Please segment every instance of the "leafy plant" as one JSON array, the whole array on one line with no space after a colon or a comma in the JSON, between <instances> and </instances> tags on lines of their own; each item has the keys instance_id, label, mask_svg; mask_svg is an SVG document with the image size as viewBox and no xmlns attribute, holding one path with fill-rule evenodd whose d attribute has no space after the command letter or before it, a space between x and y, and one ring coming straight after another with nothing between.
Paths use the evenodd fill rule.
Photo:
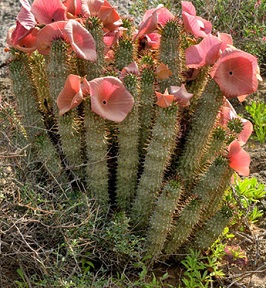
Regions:
<instances>
[{"instance_id":1,"label":"leafy plant","mask_svg":"<svg viewBox=\"0 0 266 288\"><path fill-rule=\"evenodd\" d=\"M208 287L213 283L215 278L225 276L221 269L219 269L219 264L220 257L216 258L216 256L202 256L201 251L190 250L190 253L181 262L186 269L183 274L184 276L182 279L182 281L187 288Z\"/></svg>"},{"instance_id":2,"label":"leafy plant","mask_svg":"<svg viewBox=\"0 0 266 288\"><path fill-rule=\"evenodd\" d=\"M256 178L252 177L253 178L247 178L240 180L236 180L236 183L229 189L229 193L226 196L226 200L230 203L235 206L236 211L235 216L236 217L235 222L239 222L240 219L245 219L251 223L257 222L259 218L263 217L263 211L259 209L257 205L260 199L264 198L266 194L265 184L259 183Z\"/></svg>"},{"instance_id":3,"label":"leafy plant","mask_svg":"<svg viewBox=\"0 0 266 288\"><path fill-rule=\"evenodd\" d=\"M251 118L252 123L253 121L254 127L254 131L255 133L254 138L260 142L262 144L266 142L266 105L264 102L252 101L250 105L246 105L245 107L246 111L250 114Z\"/></svg>"}]
</instances>

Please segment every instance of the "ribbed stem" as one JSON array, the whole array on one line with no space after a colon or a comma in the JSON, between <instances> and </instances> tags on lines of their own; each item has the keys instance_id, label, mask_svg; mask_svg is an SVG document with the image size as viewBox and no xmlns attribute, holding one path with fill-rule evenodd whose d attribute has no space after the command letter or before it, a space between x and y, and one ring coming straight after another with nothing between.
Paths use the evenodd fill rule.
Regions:
<instances>
[{"instance_id":1,"label":"ribbed stem","mask_svg":"<svg viewBox=\"0 0 266 288\"><path fill-rule=\"evenodd\" d=\"M35 136L39 134L45 133L45 128L40 110L39 110L37 89L32 79L32 74L29 62L29 59L27 55L23 53L18 54L9 65L10 73L10 77L12 81L13 85L13 90L16 97L18 109L21 116L21 121L26 130L27 135L29 142L34 142Z\"/></svg>"},{"instance_id":2,"label":"ribbed stem","mask_svg":"<svg viewBox=\"0 0 266 288\"><path fill-rule=\"evenodd\" d=\"M160 192L164 174L167 168L176 143L176 137L179 130L177 113L178 109L178 105L174 105L167 108L158 108L158 114L155 125L152 130L152 137L148 147L147 148L147 153L144 164L144 170L139 182L136 199L133 204L132 215L133 222L138 226L144 228L148 223L149 218L152 213L157 194Z\"/></svg>"},{"instance_id":3,"label":"ribbed stem","mask_svg":"<svg viewBox=\"0 0 266 288\"><path fill-rule=\"evenodd\" d=\"M173 180L166 183L161 194L158 199L152 216L150 220L150 225L147 236L147 240L146 244L147 250L147 255L151 257L155 260L162 252L163 247L167 236L170 230L173 219L173 215L178 201L181 193L181 188L179 183Z\"/></svg>"},{"instance_id":4,"label":"ribbed stem","mask_svg":"<svg viewBox=\"0 0 266 288\"><path fill-rule=\"evenodd\" d=\"M171 255L172 254L186 241L187 241L190 236L194 230L195 225L200 222L201 211L201 207L202 203L200 200L196 199L192 200L187 204L186 205L181 212L181 214L174 224L173 222L174 227L170 234L169 239L169 240L165 245L164 253L167 255Z\"/></svg>"},{"instance_id":5,"label":"ribbed stem","mask_svg":"<svg viewBox=\"0 0 266 288\"><path fill-rule=\"evenodd\" d=\"M125 211L129 211L135 194L137 185L138 167L139 163L138 142L139 133L138 104L139 101L138 96L137 77L132 74L128 74L124 79L124 84L127 89L132 95L134 97L135 101L133 109L126 118L126 119L119 123L118 128L119 132L117 137L119 146L117 164L117 180L116 184L117 188L116 192L117 200L117 204L119 208Z\"/></svg>"},{"instance_id":6,"label":"ribbed stem","mask_svg":"<svg viewBox=\"0 0 266 288\"><path fill-rule=\"evenodd\" d=\"M173 75L166 79L160 81L160 89L163 93L165 89L170 87L170 85L175 86L180 86L180 75L181 65L180 50L179 52L180 46L180 29L176 20L169 20L166 24L162 29L161 36L159 52L159 61L163 62L172 71Z\"/></svg>"},{"instance_id":7,"label":"ribbed stem","mask_svg":"<svg viewBox=\"0 0 266 288\"><path fill-rule=\"evenodd\" d=\"M103 41L103 27L101 22L98 17L92 16L87 19L87 20L85 24L87 30L90 32L94 39L96 44L97 59L96 62L93 62L85 60L78 60L79 66L79 71L80 75L84 76L87 75L87 80L91 80L98 77L101 77L103 73L105 65L104 60L105 51L104 53L105 45Z\"/></svg>"},{"instance_id":8,"label":"ribbed stem","mask_svg":"<svg viewBox=\"0 0 266 288\"><path fill-rule=\"evenodd\" d=\"M84 117L86 152L88 161L86 168L86 175L87 187L89 196L94 198L100 204L102 209L106 211L108 208L109 197L108 192L108 177L107 154L107 146L105 124L105 120L90 110L90 105L89 100L87 100L84 107L85 116Z\"/></svg>"},{"instance_id":9,"label":"ribbed stem","mask_svg":"<svg viewBox=\"0 0 266 288\"><path fill-rule=\"evenodd\" d=\"M201 250L209 248L222 232L223 230L228 224L232 216L232 211L231 213L230 208L225 206L226 207L223 207L211 218L202 226L200 230L196 233L193 241L191 241L192 245L188 248L194 247L192 249Z\"/></svg>"},{"instance_id":10,"label":"ribbed stem","mask_svg":"<svg viewBox=\"0 0 266 288\"><path fill-rule=\"evenodd\" d=\"M71 70L69 62L69 59L67 51L67 44L63 40L59 39L52 42L52 46L51 47L49 56L46 57L47 66L46 66L51 98L53 110L55 115L58 115L58 108L56 102L59 94L63 88L67 77L70 74Z\"/></svg>"},{"instance_id":11,"label":"ribbed stem","mask_svg":"<svg viewBox=\"0 0 266 288\"><path fill-rule=\"evenodd\" d=\"M179 164L177 168L177 171L184 181L186 187L189 188L193 183L198 172L200 171L202 155L203 155L210 137L213 128L216 120L217 114L222 104L223 100L223 95L218 86L214 81L210 81L205 90L197 106L191 123L191 127L188 133L182 154L179 160Z\"/></svg>"},{"instance_id":12,"label":"ribbed stem","mask_svg":"<svg viewBox=\"0 0 266 288\"><path fill-rule=\"evenodd\" d=\"M141 156L144 156L146 153L146 147L148 143L149 139L151 135L152 126L152 122L155 116L155 107L154 103L156 103L154 89L155 91L154 85L155 77L152 65L143 65L148 66L141 69L140 90L140 95L139 120L141 124L141 128L139 131L140 135L140 139L139 143Z\"/></svg>"}]
</instances>

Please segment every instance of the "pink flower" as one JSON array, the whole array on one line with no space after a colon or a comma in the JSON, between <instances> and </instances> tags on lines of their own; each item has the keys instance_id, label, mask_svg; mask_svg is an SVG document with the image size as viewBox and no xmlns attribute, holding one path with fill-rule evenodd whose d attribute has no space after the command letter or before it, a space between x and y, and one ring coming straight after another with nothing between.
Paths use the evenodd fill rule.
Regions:
<instances>
[{"instance_id":1,"label":"pink flower","mask_svg":"<svg viewBox=\"0 0 266 288\"><path fill-rule=\"evenodd\" d=\"M242 123L243 127L242 131L238 134L238 138L237 139L239 143L241 146L245 144L247 142L253 131L253 126L251 122L237 115L237 114L234 108L228 100L226 100L221 110L221 123L223 126L227 126L228 122L231 120L236 119L240 119L241 123Z\"/></svg>"},{"instance_id":2,"label":"pink flower","mask_svg":"<svg viewBox=\"0 0 266 288\"><path fill-rule=\"evenodd\" d=\"M20 11L17 16L16 20L28 31L35 27L36 23L35 18L31 11L31 7L28 1L26 0L20 0L20 2L22 6Z\"/></svg>"},{"instance_id":3,"label":"pink flower","mask_svg":"<svg viewBox=\"0 0 266 288\"><path fill-rule=\"evenodd\" d=\"M86 1L91 15L96 16L98 15L100 9L104 2L104 0L87 0L87 1L85 0L85 3Z\"/></svg>"},{"instance_id":4,"label":"pink flower","mask_svg":"<svg viewBox=\"0 0 266 288\"><path fill-rule=\"evenodd\" d=\"M148 46L152 49L158 49L160 45L160 43L161 35L158 33L151 33L147 35L146 36Z\"/></svg>"},{"instance_id":5,"label":"pink flower","mask_svg":"<svg viewBox=\"0 0 266 288\"><path fill-rule=\"evenodd\" d=\"M40 31L37 36L37 48L40 53L45 55L49 54L51 46L53 41L58 39L62 39L71 45L72 48L79 58L82 58L94 62L97 58L95 41L89 31L84 28L80 23L74 20L70 20L68 21L60 21L49 24L44 27Z\"/></svg>"},{"instance_id":6,"label":"pink flower","mask_svg":"<svg viewBox=\"0 0 266 288\"><path fill-rule=\"evenodd\" d=\"M157 101L156 103L159 107L163 108L167 108L168 107L173 103L174 99L174 95L170 95L168 92L168 89L166 89L164 93L162 93L155 91L156 97L157 97Z\"/></svg>"},{"instance_id":7,"label":"pink flower","mask_svg":"<svg viewBox=\"0 0 266 288\"><path fill-rule=\"evenodd\" d=\"M39 28L34 28L30 30L26 33L22 32L23 36L19 36L20 31L15 29L20 29L20 28L17 27L21 27L22 31L26 31L25 30L18 22L16 27L14 26L10 28L8 32L6 42L7 40L8 45L26 53L31 53L37 49L37 45L36 41L38 32L39 32ZM16 31L16 33L13 32Z\"/></svg>"},{"instance_id":8,"label":"pink flower","mask_svg":"<svg viewBox=\"0 0 266 288\"><path fill-rule=\"evenodd\" d=\"M34 1L31 8L31 12L33 13L39 24L47 24L52 23L58 21L67 20L66 13L66 8L63 4L61 0L48 0L50 1L44 0L34 0Z\"/></svg>"},{"instance_id":9,"label":"pink flower","mask_svg":"<svg viewBox=\"0 0 266 288\"><path fill-rule=\"evenodd\" d=\"M103 4L101 5L100 9L97 14L97 15L101 20L103 23L104 28L105 28L110 31L112 31L122 25L122 21L120 17L115 8L111 6L111 4L107 1L105 0Z\"/></svg>"},{"instance_id":10,"label":"pink flower","mask_svg":"<svg viewBox=\"0 0 266 288\"><path fill-rule=\"evenodd\" d=\"M82 6L83 8L82 4L82 0L66 0L66 1L62 3L65 5L67 13L69 13L74 16L79 16L84 14L83 11Z\"/></svg>"},{"instance_id":11,"label":"pink flower","mask_svg":"<svg viewBox=\"0 0 266 288\"><path fill-rule=\"evenodd\" d=\"M184 84L181 84L181 87L177 86L171 86L170 89L171 94L175 95L174 96L174 100L182 107L185 107L190 105L190 101L188 101L192 98L193 94L187 92L187 91Z\"/></svg>"},{"instance_id":12,"label":"pink flower","mask_svg":"<svg viewBox=\"0 0 266 288\"><path fill-rule=\"evenodd\" d=\"M198 16L196 16L196 12L195 8L191 2L185 1L181 1L182 7L182 14L184 26L184 29L188 32L192 34L196 37L205 37L209 34L211 33L212 27L212 23Z\"/></svg>"},{"instance_id":13,"label":"pink flower","mask_svg":"<svg viewBox=\"0 0 266 288\"><path fill-rule=\"evenodd\" d=\"M137 34L134 38L139 38L145 35L152 33L157 29L158 25L164 26L169 20L174 19L174 15L166 8L161 4L154 8L146 11L143 17L143 19L139 26L139 29Z\"/></svg>"},{"instance_id":14,"label":"pink flower","mask_svg":"<svg viewBox=\"0 0 266 288\"><path fill-rule=\"evenodd\" d=\"M86 79L79 76L78 75L70 74L67 78L64 86L57 99L57 105L59 110L59 114L60 116L64 114L70 110L78 106L89 93L90 90L88 81Z\"/></svg>"},{"instance_id":15,"label":"pink flower","mask_svg":"<svg viewBox=\"0 0 266 288\"><path fill-rule=\"evenodd\" d=\"M80 58L94 62L97 60L96 45L94 40L92 36L88 30L83 27L80 23L74 20L69 20L66 25L64 29L64 33L72 48L76 53L78 56Z\"/></svg>"},{"instance_id":16,"label":"pink flower","mask_svg":"<svg viewBox=\"0 0 266 288\"><path fill-rule=\"evenodd\" d=\"M132 109L134 104L134 100L133 96L129 93L123 84L118 78L110 76L94 79L89 82L90 86L91 107L92 111L104 118L112 121L119 122L123 121Z\"/></svg>"},{"instance_id":17,"label":"pink flower","mask_svg":"<svg viewBox=\"0 0 266 288\"><path fill-rule=\"evenodd\" d=\"M258 87L258 67L257 58L248 53L236 49L232 47L224 50L221 56L218 60L214 65L210 73L211 77L215 80L226 97L231 98L243 95L250 94L256 91Z\"/></svg>"},{"instance_id":18,"label":"pink flower","mask_svg":"<svg viewBox=\"0 0 266 288\"><path fill-rule=\"evenodd\" d=\"M239 142L240 141L234 140L235 141L231 142L228 148L228 152L229 166L233 169L240 175L244 176L248 176L250 172L249 166L250 164L250 157L248 153L242 148Z\"/></svg>"},{"instance_id":19,"label":"pink flower","mask_svg":"<svg viewBox=\"0 0 266 288\"><path fill-rule=\"evenodd\" d=\"M40 30L37 36L37 48L40 54L46 55L49 54L52 43L55 40L61 39L66 40L65 38L64 29L67 23L67 21L58 21L47 25Z\"/></svg>"},{"instance_id":20,"label":"pink flower","mask_svg":"<svg viewBox=\"0 0 266 288\"><path fill-rule=\"evenodd\" d=\"M227 48L233 45L233 40L231 35L226 33L221 33L219 32L218 31L217 36L222 42L221 48L220 46L221 51L223 51Z\"/></svg>"},{"instance_id":21,"label":"pink flower","mask_svg":"<svg viewBox=\"0 0 266 288\"><path fill-rule=\"evenodd\" d=\"M219 39L219 38L210 34L205 37L199 44L188 47L185 52L186 59L186 63L187 67L192 68L198 68L200 67L214 64L217 59L219 58L220 50L222 43Z\"/></svg>"}]
</instances>

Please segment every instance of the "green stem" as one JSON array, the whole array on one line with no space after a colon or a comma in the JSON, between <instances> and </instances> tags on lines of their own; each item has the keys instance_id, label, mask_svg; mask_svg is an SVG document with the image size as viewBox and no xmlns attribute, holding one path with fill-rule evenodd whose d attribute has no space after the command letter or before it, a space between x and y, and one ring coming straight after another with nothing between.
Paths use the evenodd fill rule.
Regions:
<instances>
[{"instance_id":1,"label":"green stem","mask_svg":"<svg viewBox=\"0 0 266 288\"><path fill-rule=\"evenodd\" d=\"M157 195L160 192L162 183L164 178L164 173L168 166L176 144L176 137L179 130L178 119L177 115L178 109L178 105L173 105L167 108L158 108L158 114L155 125L152 130L152 137L148 147L147 148L147 154L144 163L144 170L139 182L136 198L133 204L132 213L131 213L133 222L138 226L143 228L147 225L152 212Z\"/></svg>"}]
</instances>

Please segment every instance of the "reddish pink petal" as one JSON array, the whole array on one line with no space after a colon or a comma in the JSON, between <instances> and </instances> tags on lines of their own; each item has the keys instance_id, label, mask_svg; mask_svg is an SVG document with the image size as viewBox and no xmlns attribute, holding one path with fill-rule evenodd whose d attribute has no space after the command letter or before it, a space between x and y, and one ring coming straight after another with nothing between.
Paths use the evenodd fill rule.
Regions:
<instances>
[{"instance_id":1,"label":"reddish pink petal","mask_svg":"<svg viewBox=\"0 0 266 288\"><path fill-rule=\"evenodd\" d=\"M207 35L199 44L188 47L185 52L186 58L186 65L190 68L198 68L207 65L212 65L218 59L222 42L216 37L212 35Z\"/></svg>"},{"instance_id":2,"label":"reddish pink petal","mask_svg":"<svg viewBox=\"0 0 266 288\"><path fill-rule=\"evenodd\" d=\"M135 38L139 38L145 35L149 34L153 32L157 29L158 21L158 11L163 8L163 4L157 6L157 7L146 11L143 17L143 19L139 26L139 30Z\"/></svg>"},{"instance_id":3,"label":"reddish pink petal","mask_svg":"<svg viewBox=\"0 0 266 288\"><path fill-rule=\"evenodd\" d=\"M40 30L37 36L37 48L39 52L40 53L45 55L49 54L51 46L53 41L59 39L64 39L65 41L64 29L67 23L67 21L59 21L47 25Z\"/></svg>"},{"instance_id":4,"label":"reddish pink petal","mask_svg":"<svg viewBox=\"0 0 266 288\"><path fill-rule=\"evenodd\" d=\"M34 28L28 31L24 34L18 37L18 38L15 43L13 39L14 30L15 32L18 26L25 31L20 24L18 24L15 29L15 26L12 26L8 31L7 37L6 42L7 40L8 45L26 53L31 53L37 49L36 39L38 34L39 30L38 28Z\"/></svg>"},{"instance_id":5,"label":"reddish pink petal","mask_svg":"<svg viewBox=\"0 0 266 288\"><path fill-rule=\"evenodd\" d=\"M98 15L99 12L102 5L103 5L104 1L105 0L89 0L87 1L86 1L89 8L90 13L94 16Z\"/></svg>"},{"instance_id":6,"label":"reddish pink petal","mask_svg":"<svg viewBox=\"0 0 266 288\"><path fill-rule=\"evenodd\" d=\"M21 9L17 16L16 20L27 30L29 30L35 27L36 23L34 15L31 12L31 7L28 1L26 0L20 0L20 1L22 5Z\"/></svg>"},{"instance_id":7,"label":"reddish pink petal","mask_svg":"<svg viewBox=\"0 0 266 288\"><path fill-rule=\"evenodd\" d=\"M238 140L241 146L245 144L247 142L253 131L253 126L251 122L250 121L243 118L241 118L243 126L243 129L238 136Z\"/></svg>"},{"instance_id":8,"label":"reddish pink petal","mask_svg":"<svg viewBox=\"0 0 266 288\"><path fill-rule=\"evenodd\" d=\"M81 89L83 96L86 96L90 94L90 87L89 82L85 79L87 78L84 78L82 83L81 84Z\"/></svg>"},{"instance_id":9,"label":"reddish pink petal","mask_svg":"<svg viewBox=\"0 0 266 288\"><path fill-rule=\"evenodd\" d=\"M35 17L39 23L40 24L48 24L53 22L67 20L66 13L66 8L61 1L62 0L34 0L31 10Z\"/></svg>"},{"instance_id":10,"label":"reddish pink petal","mask_svg":"<svg viewBox=\"0 0 266 288\"><path fill-rule=\"evenodd\" d=\"M258 87L258 81L256 73L257 66L258 66L256 57L255 57L248 53L235 49L227 48L222 54L218 61L214 65L210 73L212 77L218 84L222 92L229 98L235 97L246 94L250 94L256 91Z\"/></svg>"},{"instance_id":11,"label":"reddish pink petal","mask_svg":"<svg viewBox=\"0 0 266 288\"><path fill-rule=\"evenodd\" d=\"M191 15L194 16L196 16L196 10L194 6L191 2L187 1L181 1L182 8L182 12L186 12Z\"/></svg>"},{"instance_id":12,"label":"reddish pink petal","mask_svg":"<svg viewBox=\"0 0 266 288\"><path fill-rule=\"evenodd\" d=\"M227 48L229 47L227 46L232 46L233 44L233 40L231 35L226 33L219 33L219 31L217 36L222 42L222 44L220 49L223 51Z\"/></svg>"},{"instance_id":13,"label":"reddish pink petal","mask_svg":"<svg viewBox=\"0 0 266 288\"><path fill-rule=\"evenodd\" d=\"M157 97L157 101L156 103L159 107L166 108L168 107L173 103L174 99L174 95L171 95L169 94L167 88L163 94L159 92L155 91L156 97Z\"/></svg>"},{"instance_id":14,"label":"reddish pink petal","mask_svg":"<svg viewBox=\"0 0 266 288\"><path fill-rule=\"evenodd\" d=\"M210 35L212 28L212 23L198 16L193 16L189 14L186 12L182 12L182 15L184 24L184 28L187 32L192 34L196 37L206 37L209 33Z\"/></svg>"},{"instance_id":15,"label":"reddish pink petal","mask_svg":"<svg viewBox=\"0 0 266 288\"><path fill-rule=\"evenodd\" d=\"M146 35L147 42L151 49L158 49L160 45L160 43L161 35L158 33L148 33L150 34Z\"/></svg>"},{"instance_id":16,"label":"reddish pink petal","mask_svg":"<svg viewBox=\"0 0 266 288\"><path fill-rule=\"evenodd\" d=\"M240 143L236 140L232 141L234 142L231 142L228 148L228 150L229 166L233 169L240 175L244 176L248 176L250 172L249 166L250 164L250 157L248 153L241 147Z\"/></svg>"},{"instance_id":17,"label":"reddish pink petal","mask_svg":"<svg viewBox=\"0 0 266 288\"><path fill-rule=\"evenodd\" d=\"M96 45L94 40L92 36L89 31L84 28L80 23L74 20L69 20L64 29L64 32L72 48L76 53L78 57L94 62L97 60Z\"/></svg>"},{"instance_id":18,"label":"reddish pink petal","mask_svg":"<svg viewBox=\"0 0 266 288\"><path fill-rule=\"evenodd\" d=\"M25 37L29 34L30 34L32 29L29 30L27 29L17 21L16 22L16 27L14 28L12 27L12 33L10 34L10 38L12 45L16 45L18 42L19 41ZM10 33L11 31L11 30L9 31Z\"/></svg>"},{"instance_id":19,"label":"reddish pink petal","mask_svg":"<svg viewBox=\"0 0 266 288\"><path fill-rule=\"evenodd\" d=\"M104 27L110 31L114 30L120 26L122 25L122 21L120 17L115 8L113 8L111 4L107 1L105 0L100 9L98 13L98 17L102 20Z\"/></svg>"},{"instance_id":20,"label":"reddish pink petal","mask_svg":"<svg viewBox=\"0 0 266 288\"><path fill-rule=\"evenodd\" d=\"M187 92L187 91L184 84L182 84L181 87L177 86L170 86L170 93L174 95L174 99L181 107L185 107L189 105L190 105L190 101L188 101L192 98L193 94Z\"/></svg>"},{"instance_id":21,"label":"reddish pink petal","mask_svg":"<svg viewBox=\"0 0 266 288\"><path fill-rule=\"evenodd\" d=\"M165 26L165 25L169 20L173 20L175 18L174 16L167 8L163 7L157 11L158 20L158 24L163 25L161 26Z\"/></svg>"},{"instance_id":22,"label":"reddish pink petal","mask_svg":"<svg viewBox=\"0 0 266 288\"><path fill-rule=\"evenodd\" d=\"M72 14L73 15L77 16L82 15L83 15L82 6L82 0L67 0L64 2L63 3L66 7L67 12Z\"/></svg>"},{"instance_id":23,"label":"reddish pink petal","mask_svg":"<svg viewBox=\"0 0 266 288\"><path fill-rule=\"evenodd\" d=\"M67 78L63 89L60 93L57 99L57 104L59 111L59 115L62 115L69 111L69 110L74 108L78 106L83 100L83 94L81 88L81 84L82 78L79 76L72 74L70 74Z\"/></svg>"},{"instance_id":24,"label":"reddish pink petal","mask_svg":"<svg viewBox=\"0 0 266 288\"><path fill-rule=\"evenodd\" d=\"M122 82L116 77L108 76L109 77L97 78L89 82L90 86L91 107L92 111L104 118L112 121L119 122L123 121L132 109L134 104L134 99L132 95L128 92Z\"/></svg>"}]
</instances>

